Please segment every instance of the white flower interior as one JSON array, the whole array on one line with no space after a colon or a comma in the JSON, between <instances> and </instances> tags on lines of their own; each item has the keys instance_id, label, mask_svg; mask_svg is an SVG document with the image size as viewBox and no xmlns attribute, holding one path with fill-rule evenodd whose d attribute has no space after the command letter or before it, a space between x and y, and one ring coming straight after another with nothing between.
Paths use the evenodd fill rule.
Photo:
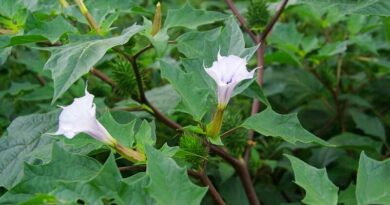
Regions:
<instances>
[{"instance_id":1,"label":"white flower interior","mask_svg":"<svg viewBox=\"0 0 390 205\"><path fill-rule=\"evenodd\" d=\"M209 76L213 78L216 83L218 87L217 93L218 95L218 103L225 106L229 101L235 87L239 83L244 80L253 78L255 70L248 72L246 66L247 64L246 59L233 55L226 56L222 56L218 53L217 61L213 62L213 65L209 68L205 68L205 69Z\"/></svg>"}]
</instances>

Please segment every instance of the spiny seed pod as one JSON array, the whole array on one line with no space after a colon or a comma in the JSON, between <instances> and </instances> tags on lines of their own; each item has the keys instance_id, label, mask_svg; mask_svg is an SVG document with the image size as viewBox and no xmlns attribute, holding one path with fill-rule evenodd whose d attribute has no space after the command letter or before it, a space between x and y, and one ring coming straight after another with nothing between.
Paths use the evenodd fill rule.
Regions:
<instances>
[{"instance_id":1,"label":"spiny seed pod","mask_svg":"<svg viewBox=\"0 0 390 205\"><path fill-rule=\"evenodd\" d=\"M110 64L112 68L113 78L113 79L117 85L117 89L116 91L118 95L125 97L136 94L136 89L133 89L137 86L135 77L131 68L131 66L129 62L121 58L117 58Z\"/></svg>"},{"instance_id":2,"label":"spiny seed pod","mask_svg":"<svg viewBox=\"0 0 390 205\"><path fill-rule=\"evenodd\" d=\"M267 9L267 5L266 0L252 0L248 8L248 10L246 15L249 25L251 29L257 32L261 32L264 28L268 21L270 15Z\"/></svg>"},{"instance_id":3,"label":"spiny seed pod","mask_svg":"<svg viewBox=\"0 0 390 205\"><path fill-rule=\"evenodd\" d=\"M189 134L185 134L180 138L180 142L179 145L182 151L183 151L181 155L182 155L185 160L190 163L195 167L197 167L201 165L201 164L207 156L207 151L203 145L201 140L199 137Z\"/></svg>"},{"instance_id":4,"label":"spiny seed pod","mask_svg":"<svg viewBox=\"0 0 390 205\"><path fill-rule=\"evenodd\" d=\"M228 136L223 139L223 142L227 148L231 151L232 154L236 156L240 155L244 151L247 141L247 132L241 129L242 130L236 130L232 135ZM234 113L229 110L228 109L225 113L224 120L222 129L222 133L228 131L228 130L238 126L242 123L242 118L239 113L235 112Z\"/></svg>"}]
</instances>

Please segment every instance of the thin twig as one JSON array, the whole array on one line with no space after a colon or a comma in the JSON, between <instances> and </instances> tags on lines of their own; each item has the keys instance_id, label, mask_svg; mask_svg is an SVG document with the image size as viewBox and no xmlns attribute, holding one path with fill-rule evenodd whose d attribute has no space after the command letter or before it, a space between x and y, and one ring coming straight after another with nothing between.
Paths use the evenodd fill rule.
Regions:
<instances>
[{"instance_id":1,"label":"thin twig","mask_svg":"<svg viewBox=\"0 0 390 205\"><path fill-rule=\"evenodd\" d=\"M113 88L116 87L116 83L108 76L104 73L100 71L95 68L92 68L90 71L91 73L100 79L113 87Z\"/></svg>"},{"instance_id":2,"label":"thin twig","mask_svg":"<svg viewBox=\"0 0 390 205\"><path fill-rule=\"evenodd\" d=\"M149 102L145 94L145 90L144 89L141 75L139 69L138 65L136 62L136 58L134 58L134 56L129 55L121 50L116 48L114 48L114 50L123 56L132 66L133 71L136 79L139 95L139 100L140 102L145 104L149 107L150 107L153 112L154 116L168 126L176 130L178 130L182 128L182 126L166 117L166 116L153 105Z\"/></svg>"},{"instance_id":3,"label":"thin twig","mask_svg":"<svg viewBox=\"0 0 390 205\"><path fill-rule=\"evenodd\" d=\"M221 196L215 187L212 182L207 175L208 174L204 171L199 171L199 172L191 170L187 170L193 172L191 176L195 177L199 179L203 185L208 186L208 190L209 192L216 204L220 205L224 205L226 204Z\"/></svg>"},{"instance_id":4,"label":"thin twig","mask_svg":"<svg viewBox=\"0 0 390 205\"><path fill-rule=\"evenodd\" d=\"M288 0L283 0L275 14L268 23L262 33L255 38L254 41L256 44L260 44L256 54L257 63L259 68L257 74L257 81L261 87L263 85L264 73L264 59L266 44L266 39L269 34L277 21L280 17L288 2ZM251 115L253 115L257 113L260 109L260 102L256 99L254 99L252 104ZM250 144L248 144L244 152L244 158L248 163L251 148ZM249 130L248 134L248 138L249 140L253 140L254 132Z\"/></svg>"},{"instance_id":5,"label":"thin twig","mask_svg":"<svg viewBox=\"0 0 390 205\"><path fill-rule=\"evenodd\" d=\"M283 0L281 4L275 14L268 23L263 31L260 36L260 42L258 43L261 43L265 41L268 35L271 31L275 24L277 22L286 6L288 2L288 0Z\"/></svg>"},{"instance_id":6,"label":"thin twig","mask_svg":"<svg viewBox=\"0 0 390 205\"><path fill-rule=\"evenodd\" d=\"M133 55L134 59L136 59L142 54L148 50L154 47L152 46L154 45L150 44L149 45L145 47L139 51L135 54Z\"/></svg>"},{"instance_id":7,"label":"thin twig","mask_svg":"<svg viewBox=\"0 0 390 205\"><path fill-rule=\"evenodd\" d=\"M34 75L36 79L37 79L41 86L45 86L46 82L46 80L44 79L45 78L39 75Z\"/></svg>"},{"instance_id":8,"label":"thin twig","mask_svg":"<svg viewBox=\"0 0 390 205\"><path fill-rule=\"evenodd\" d=\"M235 132L236 130L240 128L241 127L235 127L221 134L220 137L223 139L228 136Z\"/></svg>"},{"instance_id":9,"label":"thin twig","mask_svg":"<svg viewBox=\"0 0 390 205\"><path fill-rule=\"evenodd\" d=\"M147 51L151 49L152 47L153 49L153 45L151 44L150 44L146 46L132 56L134 57L132 58L136 59L142 54ZM177 42L172 40L167 42L169 43L167 44L176 44Z\"/></svg>"},{"instance_id":10,"label":"thin twig","mask_svg":"<svg viewBox=\"0 0 390 205\"><path fill-rule=\"evenodd\" d=\"M224 0L232 12L236 17L240 23L245 32L249 35L255 44L259 45L256 55L257 63L259 68L257 77L257 81L261 87L263 83L264 54L265 52L265 42L266 38L271 31L287 4L289 0L283 0L279 8L275 14L266 26L263 32L259 35L255 35L252 31L247 25L243 17L236 8L231 0ZM231 164L235 166L236 170L239 174L241 180L244 185L246 192L251 204L260 204L254 191L249 172L246 165L248 162L252 143L248 143L245 149L244 154L244 158L243 163L237 163L234 159ZM257 100L255 98L252 104L251 115L256 114L260 109L260 102ZM254 134L253 130L248 133L248 141L252 141ZM219 151L213 148L211 150ZM226 158L227 160L231 160L230 158Z\"/></svg>"},{"instance_id":11,"label":"thin twig","mask_svg":"<svg viewBox=\"0 0 390 205\"><path fill-rule=\"evenodd\" d=\"M224 150L214 145L210 145L210 151L211 151L219 156L232 165L233 167L236 171L239 176L244 188L249 201L251 205L260 205L260 201L258 200L257 195L253 186L249 172L246 162L242 159L237 159L233 157L228 153Z\"/></svg>"},{"instance_id":12,"label":"thin twig","mask_svg":"<svg viewBox=\"0 0 390 205\"><path fill-rule=\"evenodd\" d=\"M225 0L225 1L229 8L232 12L239 22L241 26L245 31L252 39L255 43L257 36L256 38L256 34L248 27L246 22L244 18L237 9L232 1L233 0Z\"/></svg>"},{"instance_id":13,"label":"thin twig","mask_svg":"<svg viewBox=\"0 0 390 205\"><path fill-rule=\"evenodd\" d=\"M13 30L3 29L0 28L0 34L14 34L17 32Z\"/></svg>"}]
</instances>

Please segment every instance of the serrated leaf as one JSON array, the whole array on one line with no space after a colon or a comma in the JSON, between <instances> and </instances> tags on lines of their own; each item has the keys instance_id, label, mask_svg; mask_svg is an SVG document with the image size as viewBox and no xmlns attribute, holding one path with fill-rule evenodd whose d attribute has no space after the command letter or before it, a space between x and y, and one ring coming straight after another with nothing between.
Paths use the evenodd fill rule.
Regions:
<instances>
[{"instance_id":1,"label":"serrated leaf","mask_svg":"<svg viewBox=\"0 0 390 205\"><path fill-rule=\"evenodd\" d=\"M182 8L178 9L173 9L168 11L166 21L165 19L164 25L165 29L171 28L174 27L184 27L188 28L193 29L201 25L208 24L212 23L216 21L222 20L228 16L224 14L219 12L211 11L207 11L195 9L187 3Z\"/></svg>"},{"instance_id":2,"label":"serrated leaf","mask_svg":"<svg viewBox=\"0 0 390 205\"><path fill-rule=\"evenodd\" d=\"M325 169L318 169L313 167L299 159L293 156L285 154L290 161L294 172L295 179L295 183L304 189L306 193L305 197L302 202L309 205L337 205L338 195L338 188L329 180Z\"/></svg>"},{"instance_id":3,"label":"serrated leaf","mask_svg":"<svg viewBox=\"0 0 390 205\"><path fill-rule=\"evenodd\" d=\"M68 182L60 183L57 189L52 192L60 201L64 201L74 203L79 199L83 201L87 204L92 204L101 205L105 204L102 200L113 200L113 203L120 205L133 204L131 203L141 204L150 204L144 201L151 201L145 194L144 190L131 184L131 179L128 184L124 182L120 174L114 159L113 155L110 155L103 167L93 176L88 180L76 182ZM139 202L137 203L131 196L138 199L143 201L143 203Z\"/></svg>"},{"instance_id":4,"label":"serrated leaf","mask_svg":"<svg viewBox=\"0 0 390 205\"><path fill-rule=\"evenodd\" d=\"M159 109L162 112L169 115L173 113L175 108L178 104L180 100L180 97L176 92L171 85L163 85L165 86L157 87L147 91L145 94L149 102Z\"/></svg>"},{"instance_id":5,"label":"serrated leaf","mask_svg":"<svg viewBox=\"0 0 390 205\"><path fill-rule=\"evenodd\" d=\"M374 204L390 204L390 185L390 159L383 161L377 161L366 156L363 151L360 156L358 172L357 173L356 194L357 200L359 205Z\"/></svg>"},{"instance_id":6,"label":"serrated leaf","mask_svg":"<svg viewBox=\"0 0 390 205\"><path fill-rule=\"evenodd\" d=\"M8 48L0 49L0 66L4 64L7 61L8 57L11 53L12 48L10 47Z\"/></svg>"},{"instance_id":7,"label":"serrated leaf","mask_svg":"<svg viewBox=\"0 0 390 205\"><path fill-rule=\"evenodd\" d=\"M222 183L219 188L222 196L226 201L228 205L249 205L249 203L247 197L245 193L245 189L240 181L240 179L236 176L228 178L224 183Z\"/></svg>"},{"instance_id":8,"label":"serrated leaf","mask_svg":"<svg viewBox=\"0 0 390 205\"><path fill-rule=\"evenodd\" d=\"M357 203L355 194L356 186L354 184L350 184L345 190L340 191L339 198L339 203L343 204L344 205L356 205Z\"/></svg>"},{"instance_id":9,"label":"serrated leaf","mask_svg":"<svg viewBox=\"0 0 390 205\"><path fill-rule=\"evenodd\" d=\"M353 120L358 128L364 131L366 134L374 136L382 140L382 141L386 141L386 138L385 129L383 125L379 119L377 117L368 115L364 113L357 110L351 110L350 112Z\"/></svg>"},{"instance_id":10,"label":"serrated leaf","mask_svg":"<svg viewBox=\"0 0 390 205\"><path fill-rule=\"evenodd\" d=\"M270 108L267 109L246 119L241 126L246 128L251 129L265 136L279 137L288 142L294 144L297 142L308 143L314 143L326 146L332 146L331 144L317 137L311 133L304 129L300 123L296 113L283 115L275 112Z\"/></svg>"},{"instance_id":11,"label":"serrated leaf","mask_svg":"<svg viewBox=\"0 0 390 205\"><path fill-rule=\"evenodd\" d=\"M386 0L368 0L362 1L350 0L346 1L332 0L303 0L303 2L314 4L319 8L325 9L329 9L330 7L334 7L338 8L339 12L341 12L344 14L354 13L359 14L369 15L390 16L390 2Z\"/></svg>"},{"instance_id":12,"label":"serrated leaf","mask_svg":"<svg viewBox=\"0 0 390 205\"><path fill-rule=\"evenodd\" d=\"M186 73L176 66L173 66L163 61L160 61L161 76L169 81L173 87L178 93L181 97L182 111L192 115L195 120L200 121L207 110L208 106L207 100L208 96L208 90L202 89L198 87L193 87L197 84L196 82L197 80L193 78L192 73Z\"/></svg>"},{"instance_id":13,"label":"serrated leaf","mask_svg":"<svg viewBox=\"0 0 390 205\"><path fill-rule=\"evenodd\" d=\"M197 186L192 183L188 177L186 169L178 166L174 160L161 153L153 147L147 145L145 146L147 158L147 174L150 178L150 182L147 189L150 195L156 200L157 204L166 205L164 204L177 205L185 204L192 205L199 205L207 190L207 188L202 188Z\"/></svg>"},{"instance_id":14,"label":"serrated leaf","mask_svg":"<svg viewBox=\"0 0 390 205\"><path fill-rule=\"evenodd\" d=\"M26 28L30 30L25 34L28 35L40 35L46 38L51 42L53 43L57 41L64 33L71 32L77 32L77 29L74 27L69 23L61 16L57 16L57 17L50 21L39 21L33 17L32 18L31 20L27 19L26 25Z\"/></svg>"},{"instance_id":15,"label":"serrated leaf","mask_svg":"<svg viewBox=\"0 0 390 205\"><path fill-rule=\"evenodd\" d=\"M297 27L295 23L291 22L289 23L277 23L272 33L269 37L270 44L273 44L287 52L299 52L300 50L299 46L301 43L303 39L303 34L302 34L297 31Z\"/></svg>"},{"instance_id":16,"label":"serrated leaf","mask_svg":"<svg viewBox=\"0 0 390 205\"><path fill-rule=\"evenodd\" d=\"M43 114L37 114L16 118L7 129L8 134L5 136L0 138L0 185L10 189L12 187L19 182L22 176L22 167L24 162L31 162L36 158L30 153L32 152L54 142L54 139L44 134L53 130L57 125L59 111Z\"/></svg>"},{"instance_id":17,"label":"serrated leaf","mask_svg":"<svg viewBox=\"0 0 390 205\"><path fill-rule=\"evenodd\" d=\"M380 152L382 145L383 144L379 141L374 140L369 137L355 134L353 133L345 132L331 138L328 142L337 146L338 147L356 148L359 149L369 149L375 151Z\"/></svg>"},{"instance_id":18,"label":"serrated leaf","mask_svg":"<svg viewBox=\"0 0 390 205\"><path fill-rule=\"evenodd\" d=\"M179 51L189 58L202 58L204 54L204 48L206 41L211 41L215 40L219 37L221 30L220 28L216 28L208 31L193 31L184 33L184 34L177 38L177 47Z\"/></svg>"},{"instance_id":19,"label":"serrated leaf","mask_svg":"<svg viewBox=\"0 0 390 205\"><path fill-rule=\"evenodd\" d=\"M347 43L343 41L343 42L328 43L318 51L320 56L328 57L345 52L347 48Z\"/></svg>"},{"instance_id":20,"label":"serrated leaf","mask_svg":"<svg viewBox=\"0 0 390 205\"><path fill-rule=\"evenodd\" d=\"M268 100L263 91L263 88L259 86L259 85L254 79L250 84L247 89L245 89L242 93L242 95L257 99L258 100L264 104L268 106L270 106L270 104Z\"/></svg>"},{"instance_id":21,"label":"serrated leaf","mask_svg":"<svg viewBox=\"0 0 390 205\"><path fill-rule=\"evenodd\" d=\"M6 41L2 43L1 47L6 47L19 45L23 44L39 42L48 40L53 43L57 41L64 34L70 32L74 33L78 30L65 20L62 16L58 16L52 20L48 21L41 21L37 19L32 15L30 15L26 23L25 27L26 31L23 35L15 35L11 37Z\"/></svg>"},{"instance_id":22,"label":"serrated leaf","mask_svg":"<svg viewBox=\"0 0 390 205\"><path fill-rule=\"evenodd\" d=\"M179 27L185 27L191 29L196 29L198 26L212 23L216 21L222 20L228 16L220 12L210 11L206 11L198 9L195 9L187 3L182 8L178 9L174 9L168 10L166 19L160 31L156 35L152 36L151 33L152 27L152 23L148 20L144 20L144 24L148 28L144 34L149 40L152 44L156 50L160 57L165 51L167 47L169 37L167 32L170 28Z\"/></svg>"},{"instance_id":23,"label":"serrated leaf","mask_svg":"<svg viewBox=\"0 0 390 205\"><path fill-rule=\"evenodd\" d=\"M98 172L101 166L95 159L81 155L69 153L58 146L54 144L52 151L51 161L47 164L41 165L34 165L24 164L24 173L22 181L11 189L3 196L0 199L0 204L16 204L35 196L38 193L50 193L55 188L57 183L61 181L70 181L85 180L90 178L90 176Z\"/></svg>"},{"instance_id":24,"label":"serrated leaf","mask_svg":"<svg viewBox=\"0 0 390 205\"><path fill-rule=\"evenodd\" d=\"M230 55L234 55L249 59L253 55L257 48L256 46L251 48L245 48L245 40L242 32L239 26L234 18L231 17L225 21L225 26L217 39L208 39L205 43L203 52L203 56L202 60L205 66L208 67L212 65L212 62L216 60L218 52L224 56Z\"/></svg>"},{"instance_id":25,"label":"serrated leaf","mask_svg":"<svg viewBox=\"0 0 390 205\"><path fill-rule=\"evenodd\" d=\"M155 139L152 138L152 129L148 122L145 119L141 124L137 132L134 137L136 141L136 146L138 150L142 150L143 151L145 145L151 145L151 146L155 144Z\"/></svg>"},{"instance_id":26,"label":"serrated leaf","mask_svg":"<svg viewBox=\"0 0 390 205\"><path fill-rule=\"evenodd\" d=\"M54 90L53 103L75 82L83 75L87 73L105 54L107 50L113 47L124 44L135 34L143 30L143 27L138 25L132 25L123 31L121 35L114 37L104 39L92 40L82 42L78 42L59 47L52 51L52 54L46 63L43 69L52 71L52 76L54 83Z\"/></svg>"}]
</instances>

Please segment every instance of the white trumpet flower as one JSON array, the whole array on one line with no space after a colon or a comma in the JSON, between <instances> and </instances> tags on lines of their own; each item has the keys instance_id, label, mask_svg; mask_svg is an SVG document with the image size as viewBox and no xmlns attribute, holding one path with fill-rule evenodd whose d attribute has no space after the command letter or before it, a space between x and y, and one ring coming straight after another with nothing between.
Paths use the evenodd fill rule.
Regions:
<instances>
[{"instance_id":1,"label":"white trumpet flower","mask_svg":"<svg viewBox=\"0 0 390 205\"><path fill-rule=\"evenodd\" d=\"M93 101L94 96L85 89L85 96L79 98L75 98L73 103L67 106L61 107L63 109L59 117L59 126L58 130L55 134L59 135L63 135L71 140L75 136L80 133L86 133L91 136L100 141L111 146L116 146L116 141L96 118L96 107Z\"/></svg>"},{"instance_id":2,"label":"white trumpet flower","mask_svg":"<svg viewBox=\"0 0 390 205\"><path fill-rule=\"evenodd\" d=\"M253 78L255 69L249 72L246 67L247 63L246 59L233 55L226 56L222 56L218 53L217 61L213 62L212 66L209 68L205 68L205 69L209 76L213 78L217 85L218 106L224 108L228 103L230 99L234 89L240 82L244 80Z\"/></svg>"}]
</instances>

